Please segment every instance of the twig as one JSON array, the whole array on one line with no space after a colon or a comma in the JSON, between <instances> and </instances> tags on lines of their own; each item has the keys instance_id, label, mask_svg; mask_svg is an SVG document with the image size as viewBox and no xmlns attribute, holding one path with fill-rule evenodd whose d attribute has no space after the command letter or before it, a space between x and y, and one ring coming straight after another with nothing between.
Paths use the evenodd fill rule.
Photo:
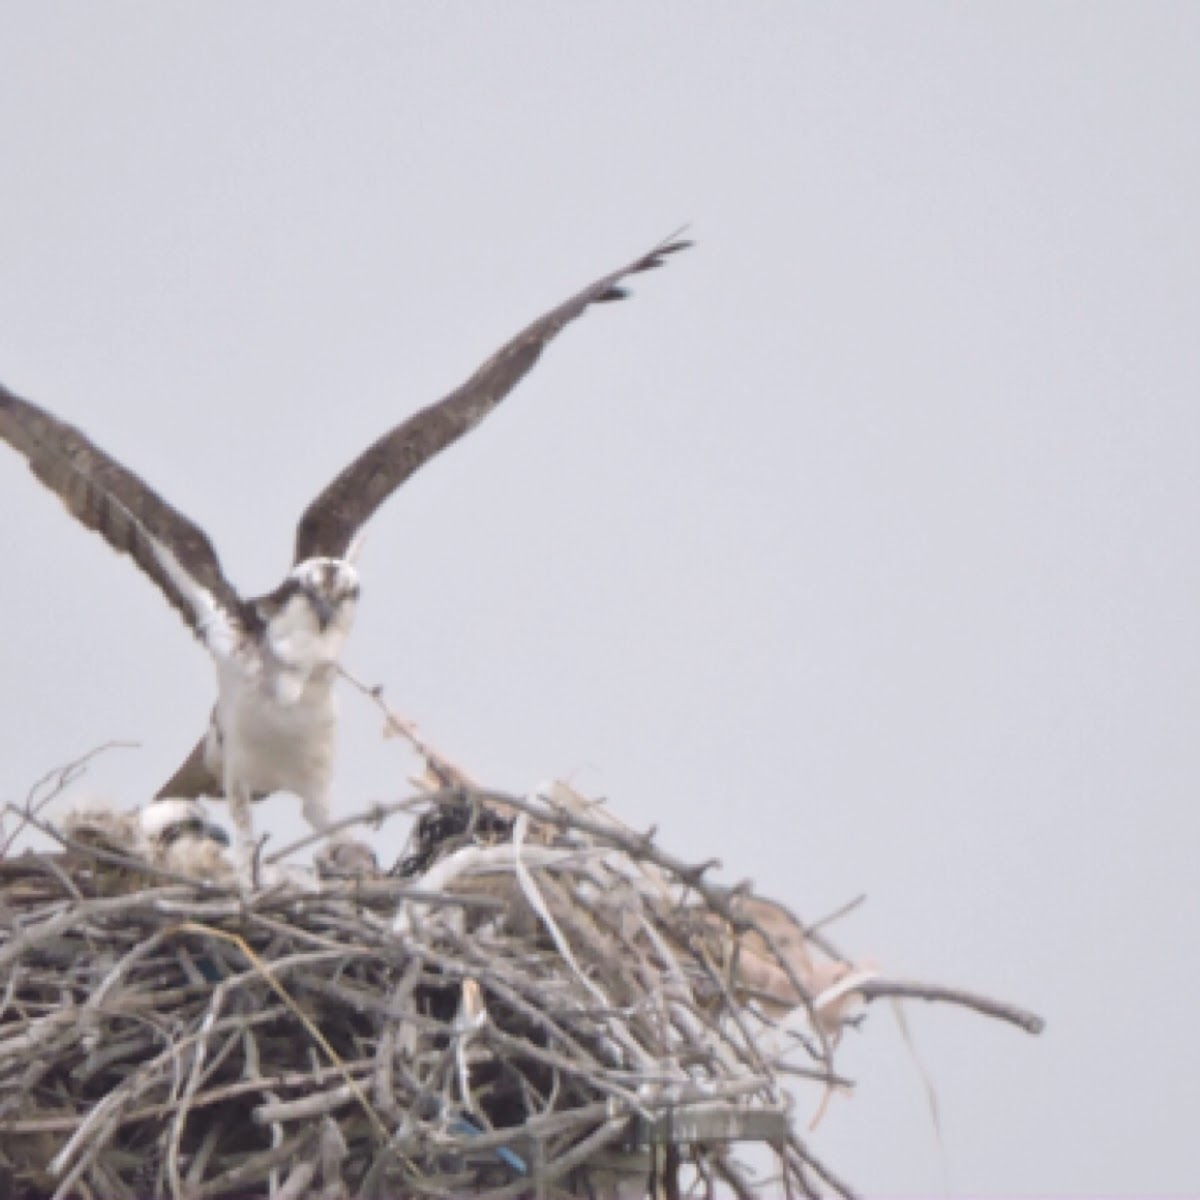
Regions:
<instances>
[{"instance_id":1,"label":"twig","mask_svg":"<svg viewBox=\"0 0 1200 1200\"><path fill-rule=\"evenodd\" d=\"M474 788L476 784L469 774L452 762L418 734L416 724L402 717L383 700L384 689L382 685L368 686L339 664L338 671L342 678L369 700L382 712L385 718L385 729L391 735L403 737L424 761L442 786L462 786Z\"/></svg>"},{"instance_id":2,"label":"twig","mask_svg":"<svg viewBox=\"0 0 1200 1200\"><path fill-rule=\"evenodd\" d=\"M918 999L933 1002L944 1002L966 1007L983 1014L1012 1024L1033 1035L1043 1033L1046 1024L1044 1018L1025 1009L978 994L944 986L888 979L876 979L863 984L855 989L868 1001L883 997Z\"/></svg>"},{"instance_id":3,"label":"twig","mask_svg":"<svg viewBox=\"0 0 1200 1200\"><path fill-rule=\"evenodd\" d=\"M113 749L138 749L138 743L115 740L111 740L100 745L62 766L54 768L39 779L29 788L23 808L11 803L5 805L4 811L13 812L18 818L17 826L0 847L0 859L5 858L14 842L27 824L41 825L33 819L46 806L86 772L87 768L95 758ZM46 788L45 795L38 796Z\"/></svg>"}]
</instances>

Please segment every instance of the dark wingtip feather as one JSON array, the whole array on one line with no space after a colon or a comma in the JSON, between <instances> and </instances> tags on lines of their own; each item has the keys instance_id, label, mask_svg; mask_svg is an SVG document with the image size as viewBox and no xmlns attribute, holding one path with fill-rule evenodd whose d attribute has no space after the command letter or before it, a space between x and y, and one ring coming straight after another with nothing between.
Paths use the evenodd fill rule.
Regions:
<instances>
[{"instance_id":1,"label":"dark wingtip feather","mask_svg":"<svg viewBox=\"0 0 1200 1200\"><path fill-rule=\"evenodd\" d=\"M694 245L693 240L672 238L650 252L639 262L630 269L630 273L641 272L657 268L663 265L667 256L687 249Z\"/></svg>"},{"instance_id":2,"label":"dark wingtip feather","mask_svg":"<svg viewBox=\"0 0 1200 1200\"><path fill-rule=\"evenodd\" d=\"M671 241L655 253L660 256L675 253L689 248L695 245L694 239L682 238Z\"/></svg>"},{"instance_id":3,"label":"dark wingtip feather","mask_svg":"<svg viewBox=\"0 0 1200 1200\"><path fill-rule=\"evenodd\" d=\"M655 269L663 265L667 256L687 249L694 245L694 241L672 234L661 244L623 272L624 276ZM604 303L627 298L630 294L628 288L620 284L614 284L601 294L593 299L593 303Z\"/></svg>"},{"instance_id":4,"label":"dark wingtip feather","mask_svg":"<svg viewBox=\"0 0 1200 1200\"><path fill-rule=\"evenodd\" d=\"M620 300L628 297L629 293L627 288L620 286L614 285L601 294L595 297L594 303L603 303Z\"/></svg>"},{"instance_id":5,"label":"dark wingtip feather","mask_svg":"<svg viewBox=\"0 0 1200 1200\"><path fill-rule=\"evenodd\" d=\"M694 245L693 240L685 238L676 238L672 237L651 252L650 256L658 263L665 256L679 252Z\"/></svg>"}]
</instances>

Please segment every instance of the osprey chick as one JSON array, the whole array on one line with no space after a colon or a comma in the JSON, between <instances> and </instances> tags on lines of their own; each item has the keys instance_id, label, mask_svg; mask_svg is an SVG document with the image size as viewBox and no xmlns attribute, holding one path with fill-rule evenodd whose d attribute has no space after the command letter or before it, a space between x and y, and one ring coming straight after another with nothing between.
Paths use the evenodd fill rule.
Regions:
<instances>
[{"instance_id":1,"label":"osprey chick","mask_svg":"<svg viewBox=\"0 0 1200 1200\"><path fill-rule=\"evenodd\" d=\"M158 800L142 808L129 811L120 810L108 801L94 797L75 803L57 823L63 834L73 840L132 857L177 873L211 881L223 881L232 875L233 869L224 852L230 840L224 830L210 821L202 805L194 800Z\"/></svg>"},{"instance_id":2,"label":"osprey chick","mask_svg":"<svg viewBox=\"0 0 1200 1200\"><path fill-rule=\"evenodd\" d=\"M333 685L343 646L353 620L359 589L354 561L361 527L407 478L489 414L537 361L548 342L593 304L622 298L624 277L656 267L690 243L670 238L626 266L603 277L531 324L492 356L460 388L386 432L333 480L303 513L297 529L293 569L279 587L265 596L245 600L226 579L207 534L78 430L0 386L0 436L27 459L31 470L85 526L101 534L116 551L129 554L184 618L215 659L219 692L207 733L158 797L224 796L230 802L242 881L250 882L253 848L250 802L278 790L290 791L302 800L304 815L317 831L328 827L336 729Z\"/></svg>"}]
</instances>

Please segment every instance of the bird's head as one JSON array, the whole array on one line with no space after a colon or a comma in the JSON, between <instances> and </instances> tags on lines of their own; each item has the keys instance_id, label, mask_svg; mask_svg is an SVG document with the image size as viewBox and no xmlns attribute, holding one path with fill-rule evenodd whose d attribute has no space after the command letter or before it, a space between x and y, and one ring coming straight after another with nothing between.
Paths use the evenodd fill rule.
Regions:
<instances>
[{"instance_id":1,"label":"bird's head","mask_svg":"<svg viewBox=\"0 0 1200 1200\"><path fill-rule=\"evenodd\" d=\"M211 841L223 846L229 845L229 836L223 828L210 820L203 806L194 800L175 798L165 798L148 804L138 812L140 832L146 843L156 849L164 849L182 838L189 837Z\"/></svg>"},{"instance_id":2,"label":"bird's head","mask_svg":"<svg viewBox=\"0 0 1200 1200\"><path fill-rule=\"evenodd\" d=\"M136 853L151 863L175 872L203 879L218 880L230 877L234 866L226 853L230 838L224 829L210 820L203 806L193 799L165 798L150 802L137 813L139 837L135 838Z\"/></svg>"},{"instance_id":3,"label":"bird's head","mask_svg":"<svg viewBox=\"0 0 1200 1200\"><path fill-rule=\"evenodd\" d=\"M324 631L335 625L347 631L353 618L360 589L357 571L351 563L342 559L318 557L303 561L292 570L289 577L294 589L308 601L320 630Z\"/></svg>"}]
</instances>

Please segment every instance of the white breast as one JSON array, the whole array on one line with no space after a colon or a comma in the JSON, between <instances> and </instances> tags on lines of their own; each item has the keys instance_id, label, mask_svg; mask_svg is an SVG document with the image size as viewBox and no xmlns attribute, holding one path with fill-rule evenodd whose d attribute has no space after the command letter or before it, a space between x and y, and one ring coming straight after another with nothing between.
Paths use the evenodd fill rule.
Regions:
<instances>
[{"instance_id":1,"label":"white breast","mask_svg":"<svg viewBox=\"0 0 1200 1200\"><path fill-rule=\"evenodd\" d=\"M253 792L289 791L304 797L326 793L331 779L336 746L336 704L333 692L336 671L326 664L303 672L266 661L259 675L248 677L237 670L219 670L219 695L216 715L223 734L222 756L224 768L246 783Z\"/></svg>"}]
</instances>

